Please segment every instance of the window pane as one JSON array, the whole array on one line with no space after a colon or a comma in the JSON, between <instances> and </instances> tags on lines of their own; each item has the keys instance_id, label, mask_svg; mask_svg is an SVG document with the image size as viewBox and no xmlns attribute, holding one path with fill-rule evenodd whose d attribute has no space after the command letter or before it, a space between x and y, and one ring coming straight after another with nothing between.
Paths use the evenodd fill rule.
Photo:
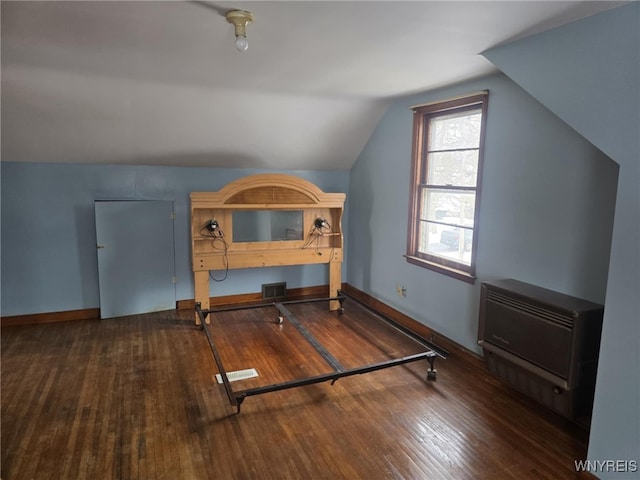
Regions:
<instances>
[{"instance_id":1,"label":"window pane","mask_svg":"<svg viewBox=\"0 0 640 480\"><path fill-rule=\"evenodd\" d=\"M428 151L468 148L478 148L480 143L481 119L481 112L479 109L460 113L453 113L430 118L428 128L429 133L428 146Z\"/></svg>"},{"instance_id":2,"label":"window pane","mask_svg":"<svg viewBox=\"0 0 640 480\"><path fill-rule=\"evenodd\" d=\"M471 253L473 237L473 230L464 228L446 226L429 222L420 222L419 242L418 249L420 253L433 255L468 265L471 263Z\"/></svg>"},{"instance_id":3,"label":"window pane","mask_svg":"<svg viewBox=\"0 0 640 480\"><path fill-rule=\"evenodd\" d=\"M414 134L413 141L410 227L407 245L407 261L414 264L472 283L475 278L475 260L472 256L478 225L474 223L476 204L480 194L483 151L481 151L484 135L484 124L486 120L488 92L485 91L415 107L413 119Z\"/></svg>"},{"instance_id":4,"label":"window pane","mask_svg":"<svg viewBox=\"0 0 640 480\"><path fill-rule=\"evenodd\" d=\"M475 207L475 192L462 192L458 190L448 190L429 188L423 187L421 197L420 220L429 220L473 228L474 225Z\"/></svg>"},{"instance_id":5,"label":"window pane","mask_svg":"<svg viewBox=\"0 0 640 480\"><path fill-rule=\"evenodd\" d=\"M427 158L428 172L426 183L433 185L476 186L477 176L478 154L478 150L464 150L460 151L455 151L432 153L428 154Z\"/></svg>"}]
</instances>

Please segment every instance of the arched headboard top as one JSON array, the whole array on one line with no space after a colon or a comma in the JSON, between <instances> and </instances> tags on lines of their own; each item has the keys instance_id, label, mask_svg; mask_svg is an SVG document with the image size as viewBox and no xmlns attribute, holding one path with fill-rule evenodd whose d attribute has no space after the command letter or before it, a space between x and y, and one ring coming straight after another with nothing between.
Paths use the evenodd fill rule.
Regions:
<instances>
[{"instance_id":1,"label":"arched headboard top","mask_svg":"<svg viewBox=\"0 0 640 480\"><path fill-rule=\"evenodd\" d=\"M240 208L249 206L265 208L274 208L297 205L301 206L336 207L342 206L346 197L344 193L326 193L309 181L295 176L284 174L257 174L241 178L228 184L217 192L191 192L191 202L204 202L226 208Z\"/></svg>"}]
</instances>

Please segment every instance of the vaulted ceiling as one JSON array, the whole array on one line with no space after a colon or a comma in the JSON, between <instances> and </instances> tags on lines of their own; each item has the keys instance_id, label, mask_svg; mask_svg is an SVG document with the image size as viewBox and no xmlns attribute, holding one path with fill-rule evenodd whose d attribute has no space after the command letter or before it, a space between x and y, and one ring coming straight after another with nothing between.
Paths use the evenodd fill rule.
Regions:
<instances>
[{"instance_id":1,"label":"vaulted ceiling","mask_svg":"<svg viewBox=\"0 0 640 480\"><path fill-rule=\"evenodd\" d=\"M285 169L349 170L390 102L399 97L490 73L496 70L480 53L488 48L612 8L626 2L596 1L257 1L253 2L155 1L42 1L1 1L2 68L2 161L69 162ZM249 50L241 54L234 47L233 28L223 16L230 9L250 10L255 20L247 26Z\"/></svg>"}]
</instances>

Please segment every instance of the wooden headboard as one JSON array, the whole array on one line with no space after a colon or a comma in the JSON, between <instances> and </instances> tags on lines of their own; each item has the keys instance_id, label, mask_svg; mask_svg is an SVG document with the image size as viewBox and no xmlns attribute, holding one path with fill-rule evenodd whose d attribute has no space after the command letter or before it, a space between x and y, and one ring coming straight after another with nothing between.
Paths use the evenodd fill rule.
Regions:
<instances>
[{"instance_id":1,"label":"wooden headboard","mask_svg":"<svg viewBox=\"0 0 640 480\"><path fill-rule=\"evenodd\" d=\"M343 258L343 238L341 226L345 197L345 193L325 193L311 182L294 176L282 174L258 174L239 179L228 184L217 192L194 192L190 193L191 207L192 267L194 274L195 301L200 303L203 310L210 309L210 270L223 271L242 268L329 263L329 297L335 297L341 285L341 266ZM266 212L275 212L281 217L287 212L297 220L280 234L265 238L252 238L251 226L242 230L240 222L254 217L264 218ZM338 309L338 302L331 302L331 309Z\"/></svg>"}]
</instances>

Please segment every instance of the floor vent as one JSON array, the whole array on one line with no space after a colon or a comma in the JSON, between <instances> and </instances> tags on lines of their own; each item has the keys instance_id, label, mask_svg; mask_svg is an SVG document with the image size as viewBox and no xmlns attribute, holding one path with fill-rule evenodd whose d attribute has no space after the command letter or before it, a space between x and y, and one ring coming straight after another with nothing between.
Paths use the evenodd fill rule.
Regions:
<instances>
[{"instance_id":1,"label":"floor vent","mask_svg":"<svg viewBox=\"0 0 640 480\"><path fill-rule=\"evenodd\" d=\"M258 377L258 372L252 368L250 369L227 372L227 377L230 382L252 378ZM218 384L223 383L222 377L219 373L215 375Z\"/></svg>"},{"instance_id":2,"label":"floor vent","mask_svg":"<svg viewBox=\"0 0 640 480\"><path fill-rule=\"evenodd\" d=\"M262 298L266 300L286 298L286 282L279 282L281 283L263 284L262 287Z\"/></svg>"}]
</instances>

